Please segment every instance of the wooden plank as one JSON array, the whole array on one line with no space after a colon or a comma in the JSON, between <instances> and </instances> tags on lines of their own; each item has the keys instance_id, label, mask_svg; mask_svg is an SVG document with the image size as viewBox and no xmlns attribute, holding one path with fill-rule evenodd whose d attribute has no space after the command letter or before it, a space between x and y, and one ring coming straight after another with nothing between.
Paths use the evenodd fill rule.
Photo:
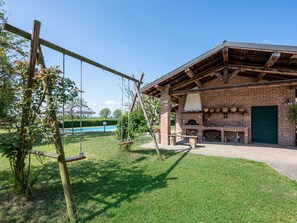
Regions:
<instances>
[{"instance_id":1,"label":"wooden plank","mask_svg":"<svg viewBox=\"0 0 297 223\"><path fill-rule=\"evenodd\" d=\"M186 68L188 69L185 69L185 73L192 79L195 78L195 74L194 73L190 68ZM201 82L197 79L193 81L195 82L195 83L199 88L203 88L203 86Z\"/></svg>"},{"instance_id":2,"label":"wooden plank","mask_svg":"<svg viewBox=\"0 0 297 223\"><path fill-rule=\"evenodd\" d=\"M273 81L261 82L245 84L241 84L225 86L207 87L209 88L194 89L184 90L170 91L170 94L173 95L179 95L192 94L205 91L212 91L227 90L231 89L231 90L243 88L251 88L270 87L290 86L294 86L297 85L297 78L293 79L285 80Z\"/></svg>"},{"instance_id":3,"label":"wooden plank","mask_svg":"<svg viewBox=\"0 0 297 223\"><path fill-rule=\"evenodd\" d=\"M65 158L65 162L68 163L81 160L86 159L86 156L82 155L76 155L74 156L73 156Z\"/></svg>"},{"instance_id":4,"label":"wooden plank","mask_svg":"<svg viewBox=\"0 0 297 223\"><path fill-rule=\"evenodd\" d=\"M276 51L274 52L273 52L268 60L264 66L264 67L268 68L272 67L275 63L280 57L281 53ZM266 72L261 72L257 77L255 81L256 82L258 82L263 79L263 78L266 74Z\"/></svg>"},{"instance_id":5,"label":"wooden plank","mask_svg":"<svg viewBox=\"0 0 297 223\"><path fill-rule=\"evenodd\" d=\"M89 64L107 71L114 74L125 78L135 82L138 83L138 80L130 76L120 72L116 70L101 64L97 62L78 54L59 46L46 40L41 38L39 38L39 42L40 44L45 46L56 51L63 53L69 56L77 59ZM4 24L4 29L8 31L23 37L27 39L30 39L30 33L28 33L7 23Z\"/></svg>"}]
</instances>

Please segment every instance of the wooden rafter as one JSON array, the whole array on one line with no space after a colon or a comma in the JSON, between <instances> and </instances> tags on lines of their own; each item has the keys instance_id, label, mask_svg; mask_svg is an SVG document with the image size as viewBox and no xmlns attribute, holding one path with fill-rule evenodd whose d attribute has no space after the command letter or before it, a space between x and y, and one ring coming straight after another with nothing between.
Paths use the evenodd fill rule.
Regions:
<instances>
[{"instance_id":1,"label":"wooden rafter","mask_svg":"<svg viewBox=\"0 0 297 223\"><path fill-rule=\"evenodd\" d=\"M205 77L206 76L210 75L223 69L223 66L218 66L213 68L212 68L195 75L195 77L191 79L185 80L171 87L172 90L176 90L186 86L194 82L196 81L194 80L199 80Z\"/></svg>"},{"instance_id":2,"label":"wooden rafter","mask_svg":"<svg viewBox=\"0 0 297 223\"><path fill-rule=\"evenodd\" d=\"M193 72L190 68L186 68L185 71L185 72L191 79L195 78L195 74ZM195 82L195 83L199 88L203 88L203 86L201 82L197 79L193 81Z\"/></svg>"},{"instance_id":3,"label":"wooden rafter","mask_svg":"<svg viewBox=\"0 0 297 223\"><path fill-rule=\"evenodd\" d=\"M164 87L159 85L155 85L154 88L161 92L165 90L165 88Z\"/></svg>"},{"instance_id":4,"label":"wooden rafter","mask_svg":"<svg viewBox=\"0 0 297 223\"><path fill-rule=\"evenodd\" d=\"M245 88L251 88L270 87L290 86L296 86L297 84L297 78L293 79L287 80L271 81L263 82L244 84L228 85L221 86L211 87L210 87L198 89L178 90L176 91L170 91L170 94L173 95L180 95L191 94L200 92L205 91L212 91L236 89Z\"/></svg>"},{"instance_id":5,"label":"wooden rafter","mask_svg":"<svg viewBox=\"0 0 297 223\"><path fill-rule=\"evenodd\" d=\"M273 52L268 60L264 66L264 67L269 68L271 68L279 58L281 54L281 53L276 51L274 52ZM263 78L266 74L266 72L260 72L255 81L258 82L263 79Z\"/></svg>"},{"instance_id":6,"label":"wooden rafter","mask_svg":"<svg viewBox=\"0 0 297 223\"><path fill-rule=\"evenodd\" d=\"M221 80L224 81L224 79L223 75L219 72L215 72L211 74L211 76L215 76Z\"/></svg>"},{"instance_id":7,"label":"wooden rafter","mask_svg":"<svg viewBox=\"0 0 297 223\"><path fill-rule=\"evenodd\" d=\"M237 69L232 72L233 73L228 74L228 79L227 77L225 84L227 82L237 75L240 71L240 69Z\"/></svg>"}]
</instances>

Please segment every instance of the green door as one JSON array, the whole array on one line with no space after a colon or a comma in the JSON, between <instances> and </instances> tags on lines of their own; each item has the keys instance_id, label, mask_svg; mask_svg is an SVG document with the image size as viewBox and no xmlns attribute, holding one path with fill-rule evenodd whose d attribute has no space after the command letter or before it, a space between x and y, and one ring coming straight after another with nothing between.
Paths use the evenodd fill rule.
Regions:
<instances>
[{"instance_id":1,"label":"green door","mask_svg":"<svg viewBox=\"0 0 297 223\"><path fill-rule=\"evenodd\" d=\"M251 131L252 135L252 142L260 143L264 143L277 144L278 142L278 117L277 106L259 106L255 107L252 107L252 127Z\"/></svg>"}]
</instances>

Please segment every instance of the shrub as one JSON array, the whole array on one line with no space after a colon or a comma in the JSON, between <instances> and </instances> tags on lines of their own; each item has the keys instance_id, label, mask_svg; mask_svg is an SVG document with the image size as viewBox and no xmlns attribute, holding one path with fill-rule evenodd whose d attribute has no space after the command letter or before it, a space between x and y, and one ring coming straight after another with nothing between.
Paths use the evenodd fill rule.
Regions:
<instances>
[{"instance_id":1,"label":"shrub","mask_svg":"<svg viewBox=\"0 0 297 223\"><path fill-rule=\"evenodd\" d=\"M289 106L289 117L290 121L294 123L295 125L297 122L297 103L295 103Z\"/></svg>"},{"instance_id":2,"label":"shrub","mask_svg":"<svg viewBox=\"0 0 297 223\"><path fill-rule=\"evenodd\" d=\"M117 135L120 140L121 138L122 131L123 129L123 139L126 140L129 138L128 135L128 129L129 131L130 140L131 139L133 139L140 134L148 131L146 120L143 115L142 110L138 109L132 112L131 113L129 119L130 119L128 124L128 115L127 113L119 118L118 120L117 127ZM123 124L123 128L122 129L122 124ZM128 128L129 125L129 129Z\"/></svg>"}]
</instances>

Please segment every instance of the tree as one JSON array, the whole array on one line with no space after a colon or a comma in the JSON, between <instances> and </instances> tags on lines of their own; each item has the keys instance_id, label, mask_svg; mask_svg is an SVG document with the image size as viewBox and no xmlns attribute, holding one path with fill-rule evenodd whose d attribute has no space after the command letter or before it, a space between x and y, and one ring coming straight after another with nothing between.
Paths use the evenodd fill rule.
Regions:
<instances>
[{"instance_id":1,"label":"tree","mask_svg":"<svg viewBox=\"0 0 297 223\"><path fill-rule=\"evenodd\" d=\"M115 111L114 109L113 116L113 117L117 119L122 115L122 111L120 109L116 109Z\"/></svg>"},{"instance_id":2,"label":"tree","mask_svg":"<svg viewBox=\"0 0 297 223\"><path fill-rule=\"evenodd\" d=\"M0 118L5 118L8 112L8 108L13 102L15 96L12 85L17 81L17 79L13 72L14 61L22 59L28 55L24 49L26 42L24 39L19 38L12 34L6 31L2 28L3 24L7 21L6 12L2 7L4 6L4 1L0 0L0 47L0 105Z\"/></svg>"},{"instance_id":3,"label":"tree","mask_svg":"<svg viewBox=\"0 0 297 223\"><path fill-rule=\"evenodd\" d=\"M105 119L109 117L111 114L111 112L109 108L104 108L99 112L99 116L102 118L106 118Z\"/></svg>"},{"instance_id":4,"label":"tree","mask_svg":"<svg viewBox=\"0 0 297 223\"><path fill-rule=\"evenodd\" d=\"M42 83L47 80L52 89L51 102L51 108L58 109L58 105L67 99L77 96L78 89L75 86L74 82L67 78L64 79L59 76L60 71L57 66L46 69L39 69L43 72L38 72L34 69L29 69L28 54L25 50L27 42L4 30L2 24L0 26L0 108L0 122L6 129L8 133L0 140L0 151L4 157L8 158L13 174L14 192L28 198L31 196L33 185L36 181L39 173L33 175L31 165L31 152L34 143L39 136L43 136L43 139L53 139L56 132L50 130L59 123L51 120L49 115L51 111L44 106L46 94ZM0 9L0 23L6 22L5 11ZM4 5L3 1L0 0L0 7Z\"/></svg>"}]
</instances>

